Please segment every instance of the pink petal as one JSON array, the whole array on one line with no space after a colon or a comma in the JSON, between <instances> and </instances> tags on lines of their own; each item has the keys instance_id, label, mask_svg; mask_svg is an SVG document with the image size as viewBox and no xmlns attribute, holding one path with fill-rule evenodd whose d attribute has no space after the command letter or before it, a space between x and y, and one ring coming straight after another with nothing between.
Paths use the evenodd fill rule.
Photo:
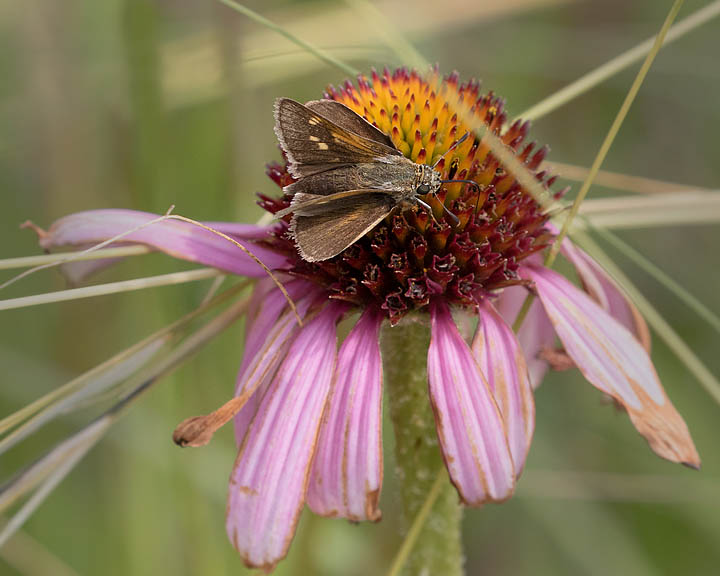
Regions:
<instances>
[{"instance_id":1,"label":"pink petal","mask_svg":"<svg viewBox=\"0 0 720 576\"><path fill-rule=\"evenodd\" d=\"M378 505L382 480L382 369L379 342L379 330L383 316L368 308L345 340L340 350L334 380L334 387L327 416L324 420L314 461L308 493L308 504L315 513L326 516L340 516L356 521L365 520L378 521L381 517Z\"/></svg>"},{"instance_id":2,"label":"pink petal","mask_svg":"<svg viewBox=\"0 0 720 576\"><path fill-rule=\"evenodd\" d=\"M336 322L345 309L344 305L334 302L329 304L312 320L302 328L292 344L284 361L262 399L256 416L242 444L230 480L227 520L228 535L249 566L270 569L287 554L303 504L321 419L329 393L336 355Z\"/></svg>"},{"instance_id":3,"label":"pink petal","mask_svg":"<svg viewBox=\"0 0 720 576\"><path fill-rule=\"evenodd\" d=\"M245 406L234 416L234 425L237 444L241 443L256 412L265 390L273 378L298 328L296 316L290 309L284 296L269 279L258 282L251 299L246 335L244 357L236 382L235 397L251 390L252 395ZM290 297L296 300L299 316L304 317L317 291L305 281L296 280L285 285ZM297 299L303 293L308 296L301 299ZM272 290L266 291L269 282Z\"/></svg>"},{"instance_id":4,"label":"pink petal","mask_svg":"<svg viewBox=\"0 0 720 576\"><path fill-rule=\"evenodd\" d=\"M562 252L575 267L585 289L596 302L635 335L649 353L651 346L650 332L644 319L631 300L609 274L585 252L566 238L562 245Z\"/></svg>"},{"instance_id":5,"label":"pink petal","mask_svg":"<svg viewBox=\"0 0 720 576\"><path fill-rule=\"evenodd\" d=\"M472 345L472 350L479 363L480 369L487 379L503 418L514 465L515 473L519 476L523 468L533 435L535 420L535 411L533 394L525 361L520 345L514 333L491 304L485 299L478 307L479 322Z\"/></svg>"},{"instance_id":6,"label":"pink petal","mask_svg":"<svg viewBox=\"0 0 720 576\"><path fill-rule=\"evenodd\" d=\"M504 424L493 395L470 349L459 333L446 304L439 301L431 305L431 339L428 355L428 376L430 396L443 455L451 480L458 490L461 498L468 505L477 506L489 500L495 501L507 499L514 490L515 476L512 458L505 433Z\"/></svg>"},{"instance_id":7,"label":"pink petal","mask_svg":"<svg viewBox=\"0 0 720 576\"><path fill-rule=\"evenodd\" d=\"M588 381L620 403L627 411L638 432L645 437L654 451L666 459L695 467L699 466L700 460L685 423L665 394L647 352L632 334L593 300L558 273L545 268L526 267L521 269L521 275L534 281L541 300L566 350Z\"/></svg>"},{"instance_id":8,"label":"pink petal","mask_svg":"<svg viewBox=\"0 0 720 576\"><path fill-rule=\"evenodd\" d=\"M551 349L555 346L555 330L540 301L534 300L528 313L517 335L525 357L533 390L539 386L548 369L548 362L540 355L544 350ZM496 303L497 309L508 324L512 326L524 301L528 295L528 291L522 287L511 287L503 290Z\"/></svg>"},{"instance_id":9,"label":"pink petal","mask_svg":"<svg viewBox=\"0 0 720 576\"><path fill-rule=\"evenodd\" d=\"M232 237L237 240L266 240L270 232L277 226L277 222L267 225L262 225L232 222L212 221L206 221L202 223L209 227L219 231Z\"/></svg>"},{"instance_id":10,"label":"pink petal","mask_svg":"<svg viewBox=\"0 0 720 576\"><path fill-rule=\"evenodd\" d=\"M175 257L245 276L262 277L268 275L251 257L226 239L189 223L175 220L166 220L135 231L123 238L120 242L145 244ZM71 245L86 247L129 231L159 217L154 214L128 210L96 210L76 213L56 221L40 239L40 245L46 249ZM287 262L286 257L264 246L243 240L242 244L271 269L283 268ZM267 237L272 228L267 227L264 236L258 227L228 223L219 227L229 235L234 235L244 230L253 239Z\"/></svg>"}]
</instances>

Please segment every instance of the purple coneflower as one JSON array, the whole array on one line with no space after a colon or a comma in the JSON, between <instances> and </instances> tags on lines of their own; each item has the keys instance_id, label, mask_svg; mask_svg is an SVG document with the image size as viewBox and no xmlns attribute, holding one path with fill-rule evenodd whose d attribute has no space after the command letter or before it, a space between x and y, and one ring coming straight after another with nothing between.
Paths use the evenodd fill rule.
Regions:
<instances>
[{"instance_id":1,"label":"purple coneflower","mask_svg":"<svg viewBox=\"0 0 720 576\"><path fill-rule=\"evenodd\" d=\"M479 187L447 183L437 196L425 197L434 214L421 209L395 213L341 254L322 263L302 261L288 233L289 217L266 226L208 223L247 247L282 280L298 310L290 310L287 299L269 278L256 283L247 322L245 354L236 385L236 398L211 415L187 420L174 434L178 444L203 445L217 428L234 417L239 452L230 480L227 516L228 535L248 565L270 569L287 554L303 504L322 516L378 521L382 476L382 399L381 324L414 323L431 334L427 355L427 383L440 449L450 478L464 504L474 506L510 498L524 465L534 428L533 390L550 364L576 365L590 383L615 400L658 456L696 468L701 463L685 424L663 391L649 356L648 330L637 310L599 265L565 239L562 252L575 267L584 289L542 265L539 254L553 242L555 231L546 212L477 138L468 138L438 163L443 179L475 180ZM395 146L416 163L433 164L469 129L458 114L460 102L511 149L550 194L555 179L540 169L547 150L525 142L529 124L516 121L508 127L502 101L491 93L481 94L478 82L460 83L456 74L440 80L399 69L330 90L324 96L343 102L391 137ZM241 275L261 277L266 273L250 258L220 236L184 221L166 220L131 233L123 241L142 243L180 258ZM41 238L43 248L97 243L153 220L156 215L122 210L100 210L71 215L56 222ZM529 291L538 297L517 336L509 325ZM336 324L356 313L360 317L337 351ZM284 163L269 165L267 174L281 187L293 181ZM478 321L471 343L465 340L451 313ZM261 195L261 205L272 214L288 207L288 198ZM447 218L441 203L460 220L456 223ZM555 334L563 347L556 349Z\"/></svg>"}]
</instances>

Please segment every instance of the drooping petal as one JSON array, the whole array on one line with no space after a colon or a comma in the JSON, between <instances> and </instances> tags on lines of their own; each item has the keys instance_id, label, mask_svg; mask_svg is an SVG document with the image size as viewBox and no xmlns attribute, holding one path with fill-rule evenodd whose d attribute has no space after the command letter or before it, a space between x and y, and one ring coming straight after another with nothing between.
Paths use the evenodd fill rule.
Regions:
<instances>
[{"instance_id":1,"label":"drooping petal","mask_svg":"<svg viewBox=\"0 0 720 576\"><path fill-rule=\"evenodd\" d=\"M542 381L549 367L548 363L543 357L543 352L554 347L556 338L554 328L541 303L535 299L532 304L526 317L517 334L517 338L522 348L528 369L532 388L536 389ZM526 289L520 286L505 288L496 303L498 311L508 324L512 326L528 294Z\"/></svg>"},{"instance_id":2,"label":"drooping petal","mask_svg":"<svg viewBox=\"0 0 720 576\"><path fill-rule=\"evenodd\" d=\"M597 262L581 249L573 244L569 239L565 238L562 244L562 252L575 267L586 291L611 315L633 333L647 351L649 352L651 347L651 338L649 329L644 319L634 304L615 281Z\"/></svg>"},{"instance_id":3,"label":"drooping petal","mask_svg":"<svg viewBox=\"0 0 720 576\"><path fill-rule=\"evenodd\" d=\"M165 220L137 230L122 238L121 242L144 244L178 258L206 265L244 276L261 277L268 275L251 257L228 240L190 223L176 220ZM138 211L109 209L75 213L56 221L45 234L41 235L39 241L44 250L62 246L87 246L104 241L134 229L156 219L158 215ZM235 238L271 270L286 266L286 257L266 247L239 237ZM224 233L237 236L243 225L229 223ZM264 236L260 230L253 227L244 231L254 240ZM264 237L271 231L268 226Z\"/></svg>"},{"instance_id":4,"label":"drooping petal","mask_svg":"<svg viewBox=\"0 0 720 576\"><path fill-rule=\"evenodd\" d=\"M483 300L478 308L479 323L472 344L472 350L479 363L481 371L486 377L503 418L516 474L518 477L522 471L532 438L535 421L535 411L533 394L526 364L520 345L514 333L489 301Z\"/></svg>"},{"instance_id":5,"label":"drooping petal","mask_svg":"<svg viewBox=\"0 0 720 576\"><path fill-rule=\"evenodd\" d=\"M546 268L525 267L521 269L521 275L534 281L541 300L566 350L588 381L620 403L627 411L635 427L647 440L653 450L662 457L694 467L699 466L700 460L686 425L664 392L647 352L632 334L585 293L577 288L561 275Z\"/></svg>"},{"instance_id":6,"label":"drooping petal","mask_svg":"<svg viewBox=\"0 0 720 576\"><path fill-rule=\"evenodd\" d=\"M321 417L325 408L335 364L336 348L335 324L346 307L335 302L329 304L312 320L303 327L293 342L285 359L262 399L256 416L241 446L230 480L227 519L227 531L231 540L249 566L270 569L286 555L304 502L312 459L316 444Z\"/></svg>"},{"instance_id":7,"label":"drooping petal","mask_svg":"<svg viewBox=\"0 0 720 576\"><path fill-rule=\"evenodd\" d=\"M501 415L490 389L469 347L459 333L446 304L438 301L431 304L431 340L428 353L428 377L430 396L435 418L442 453L452 481L458 490L461 498L467 505L477 506L489 500L496 501L507 499L514 491L515 477L513 463Z\"/></svg>"},{"instance_id":8,"label":"drooping petal","mask_svg":"<svg viewBox=\"0 0 720 576\"><path fill-rule=\"evenodd\" d=\"M235 397L253 390L247 403L234 417L236 441L240 445L255 414L265 390L273 378L298 328L296 316L290 309L284 296L272 283L273 289L266 293L264 279L256 289L250 303L255 305L255 311L248 321L244 357L236 382ZM305 281L294 281L287 284L288 295L297 301L298 315L304 317L313 299L314 289ZM298 296L304 291L306 297L299 299Z\"/></svg>"},{"instance_id":9,"label":"drooping petal","mask_svg":"<svg viewBox=\"0 0 720 576\"><path fill-rule=\"evenodd\" d=\"M315 513L326 516L339 516L356 521L365 520L377 521L382 517L378 505L382 480L382 369L379 342L379 332L382 316L374 309L367 309L343 343L339 353L329 410L322 426L308 490L308 504Z\"/></svg>"}]
</instances>

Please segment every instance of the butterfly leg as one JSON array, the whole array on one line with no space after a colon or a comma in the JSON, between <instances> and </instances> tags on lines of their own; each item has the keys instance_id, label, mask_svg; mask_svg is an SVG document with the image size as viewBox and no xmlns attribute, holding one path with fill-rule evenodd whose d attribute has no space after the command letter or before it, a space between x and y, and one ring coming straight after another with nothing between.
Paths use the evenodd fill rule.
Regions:
<instances>
[{"instance_id":1,"label":"butterfly leg","mask_svg":"<svg viewBox=\"0 0 720 576\"><path fill-rule=\"evenodd\" d=\"M440 227L440 224L435 217L431 206L419 198L416 198L417 203L421 206L426 209L435 223ZM459 219L454 213L450 212L448 208L442 203L441 204L443 209L447 216L452 220L455 225L459 224ZM434 195L437 198L438 197Z\"/></svg>"},{"instance_id":2,"label":"butterfly leg","mask_svg":"<svg viewBox=\"0 0 720 576\"><path fill-rule=\"evenodd\" d=\"M426 209L426 210L431 217L435 223L439 225L439 223L436 219L433 212L432 207L420 198L416 198L416 202L421 206Z\"/></svg>"}]
</instances>

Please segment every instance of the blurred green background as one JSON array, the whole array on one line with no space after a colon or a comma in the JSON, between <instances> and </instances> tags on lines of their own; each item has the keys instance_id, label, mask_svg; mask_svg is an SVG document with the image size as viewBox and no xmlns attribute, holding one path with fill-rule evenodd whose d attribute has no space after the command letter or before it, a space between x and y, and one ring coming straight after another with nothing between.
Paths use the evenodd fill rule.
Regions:
<instances>
[{"instance_id":1,"label":"blurred green background","mask_svg":"<svg viewBox=\"0 0 720 576\"><path fill-rule=\"evenodd\" d=\"M277 190L264 174L264 162L279 159L272 127L271 101L281 95L301 100L319 97L326 84L341 82L345 77L267 30L212 0L34 0L0 3L0 179L2 203L0 259L39 253L32 234L16 227L29 217L42 226L74 210L117 207L164 212L173 203L178 213L199 219L253 222L261 215L253 194ZM557 574L712 575L720 565L720 408L656 337L653 358L670 397L687 421L703 459L703 471L696 472L658 460L632 428L576 371L549 375L537 393L537 429L526 471L511 502L466 512L464 526L467 574ZM157 574L244 574L245 568L224 534L226 483L236 452L229 426L204 450L179 450L169 436L181 419L214 409L229 397L242 354L242 324L237 324L145 397L74 471L0 554L0 574L134 575ZM671 1L454 0L409 2L386 0L377 5L441 71L482 78L485 87L506 96L511 115L525 109L568 82L657 32ZM88 369L198 305L209 282L0 313L0 417ZM661 52L607 160L606 169L713 188L720 177L718 158L720 25L715 20ZM387 422L382 523L357 526L304 514L288 559L280 564L276 574L361 575L384 573L401 542L398 496L392 474L392 439ZM376 28L342 2L285 0L250 3L256 10L361 69L401 64L381 43ZM709 226L677 227L622 232L625 238L719 314L718 231ZM589 166L633 78L634 69L621 74L534 125L531 136L552 146L551 159ZM617 261L715 374L720 373L717 334L653 280L618 256ZM3 457L0 468L3 477L79 425L69 417ZM180 270L184 265L159 255L136 257L99 276L100 282ZM61 276L55 270L35 275L5 291L4 298L64 288ZM707 3L687 0L680 18ZM595 187L593 197L609 192Z\"/></svg>"}]
</instances>

